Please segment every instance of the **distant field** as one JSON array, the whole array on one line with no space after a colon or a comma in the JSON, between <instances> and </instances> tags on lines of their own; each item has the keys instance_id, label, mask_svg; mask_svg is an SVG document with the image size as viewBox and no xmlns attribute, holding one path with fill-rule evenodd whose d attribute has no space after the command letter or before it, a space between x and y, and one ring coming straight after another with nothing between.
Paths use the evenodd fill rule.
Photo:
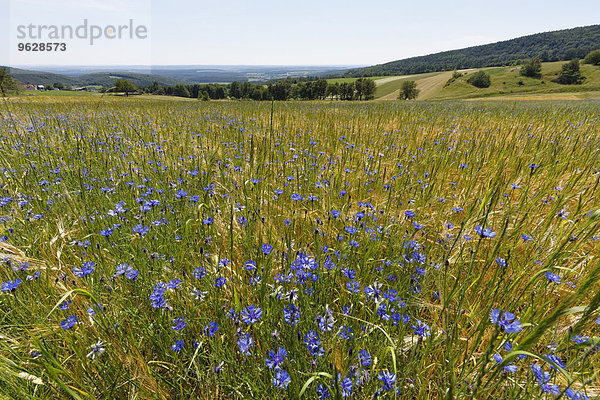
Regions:
<instances>
[{"instance_id":1,"label":"distant field","mask_svg":"<svg viewBox=\"0 0 600 400\"><path fill-rule=\"evenodd\" d=\"M329 83L344 83L355 82L357 79L361 79L359 78L335 78L333 79L327 79L328 84ZM389 78L388 76L380 76L376 77L368 77L368 79L371 79L376 81L380 79Z\"/></svg>"}]
</instances>

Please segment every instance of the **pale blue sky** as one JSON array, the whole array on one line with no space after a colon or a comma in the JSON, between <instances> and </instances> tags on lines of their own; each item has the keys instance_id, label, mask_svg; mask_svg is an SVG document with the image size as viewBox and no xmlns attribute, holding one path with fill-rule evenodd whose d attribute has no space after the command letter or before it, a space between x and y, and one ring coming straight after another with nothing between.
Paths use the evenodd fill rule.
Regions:
<instances>
[{"instance_id":1,"label":"pale blue sky","mask_svg":"<svg viewBox=\"0 0 600 400\"><path fill-rule=\"evenodd\" d=\"M131 0L0 0L0 64L111 65L137 64L174 65L242 64L253 65L369 65L414 56L503 40L534 33L600 23L600 0L582 0L567 2L563 0L529 1L506 0L495 2L473 1L404 1L374 0L370 2L346 0L306 0L299 2L264 0L253 1ZM92 46L84 40L69 42L69 51L61 54L27 54L17 51L17 25L38 24L81 24L84 18L97 25L121 24L131 19L148 27L149 34L146 40L101 40Z\"/></svg>"}]
</instances>

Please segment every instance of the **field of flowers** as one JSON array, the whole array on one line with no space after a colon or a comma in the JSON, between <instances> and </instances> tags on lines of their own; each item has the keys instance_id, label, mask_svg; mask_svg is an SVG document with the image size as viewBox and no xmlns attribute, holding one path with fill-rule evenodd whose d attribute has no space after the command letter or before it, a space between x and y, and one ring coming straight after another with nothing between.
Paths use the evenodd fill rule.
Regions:
<instances>
[{"instance_id":1,"label":"field of flowers","mask_svg":"<svg viewBox=\"0 0 600 400\"><path fill-rule=\"evenodd\" d=\"M78 99L51 103L23 100L4 105L0 121L0 397L16 399L332 398L482 399L597 398L600 392L600 103L510 104L349 104L333 103L172 102L135 99L101 100Z\"/></svg>"}]
</instances>

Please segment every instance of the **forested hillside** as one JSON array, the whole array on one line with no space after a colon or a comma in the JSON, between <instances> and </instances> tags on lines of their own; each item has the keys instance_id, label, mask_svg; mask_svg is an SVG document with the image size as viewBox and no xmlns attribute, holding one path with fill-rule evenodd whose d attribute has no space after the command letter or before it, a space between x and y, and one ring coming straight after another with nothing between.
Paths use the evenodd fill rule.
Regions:
<instances>
[{"instance_id":1,"label":"forested hillside","mask_svg":"<svg viewBox=\"0 0 600 400\"><path fill-rule=\"evenodd\" d=\"M438 71L508 65L533 57L539 57L543 61L558 61L584 57L592 50L600 48L600 25L593 25L584 27L534 34L500 42L405 59L368 67L348 70L344 75L350 77L364 76L369 77L376 76L414 74Z\"/></svg>"}]
</instances>

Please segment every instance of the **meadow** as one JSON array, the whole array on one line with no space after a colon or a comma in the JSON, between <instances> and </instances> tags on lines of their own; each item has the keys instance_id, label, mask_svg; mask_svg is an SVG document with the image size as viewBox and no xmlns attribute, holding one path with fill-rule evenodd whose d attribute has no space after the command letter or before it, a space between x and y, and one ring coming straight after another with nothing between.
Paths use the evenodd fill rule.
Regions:
<instances>
[{"instance_id":1,"label":"meadow","mask_svg":"<svg viewBox=\"0 0 600 400\"><path fill-rule=\"evenodd\" d=\"M0 397L11 399L329 398L472 399L597 398L600 394L600 105L596 102L528 103L169 102L135 98L61 97L52 98L14 98L2 105L0 123Z\"/></svg>"}]
</instances>

